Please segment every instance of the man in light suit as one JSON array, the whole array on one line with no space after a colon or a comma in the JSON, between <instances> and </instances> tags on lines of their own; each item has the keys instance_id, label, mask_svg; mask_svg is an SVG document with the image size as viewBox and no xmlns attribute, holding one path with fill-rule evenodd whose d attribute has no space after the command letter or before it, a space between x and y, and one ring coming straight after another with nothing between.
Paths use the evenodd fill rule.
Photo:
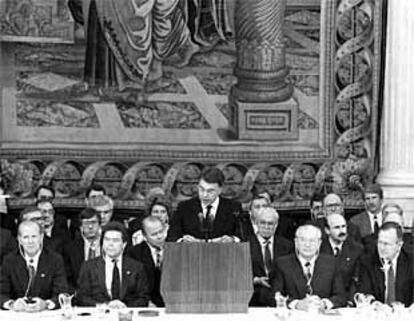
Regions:
<instances>
[{"instance_id":1,"label":"man in light suit","mask_svg":"<svg viewBox=\"0 0 414 321\"><path fill-rule=\"evenodd\" d=\"M321 245L320 252L331 255L335 257L339 266L347 295L347 299L351 300L355 292L356 286L358 282L360 258L363 252L363 246L359 243L358 243L348 236L346 220L341 214L331 214L326 219L326 225L325 227L326 237L324 237Z\"/></svg>"},{"instance_id":2,"label":"man in light suit","mask_svg":"<svg viewBox=\"0 0 414 321\"><path fill-rule=\"evenodd\" d=\"M311 223L306 223L297 229L295 239L295 245L296 253L284 256L277 259L271 278L272 289L273 293L279 292L283 295L289 297L289 308L307 311L315 307L319 309L329 309L344 306L346 302L345 292L341 274L337 265L335 258L329 255L319 253L319 249L321 244L322 233L320 229Z\"/></svg>"},{"instance_id":3,"label":"man in light suit","mask_svg":"<svg viewBox=\"0 0 414 321\"><path fill-rule=\"evenodd\" d=\"M403 244L403 233L401 228L396 222L386 222L381 227L378 234L377 249L373 252L365 254L361 260L361 271L359 292L373 295L378 301L388 304L398 301L408 306L412 304L414 299L414 264L413 253L408 253L402 248Z\"/></svg>"},{"instance_id":4,"label":"man in light suit","mask_svg":"<svg viewBox=\"0 0 414 321\"><path fill-rule=\"evenodd\" d=\"M102 229L101 242L102 252L102 256L87 261L82 265L78 282L78 289L76 299L78 304L84 306L94 306L98 303L108 302L109 308L142 307L147 306L149 297L147 279L144 269L142 264L128 257L122 255L127 244L128 235L125 229L121 223L117 222L108 222Z\"/></svg>"},{"instance_id":5,"label":"man in light suit","mask_svg":"<svg viewBox=\"0 0 414 321\"><path fill-rule=\"evenodd\" d=\"M380 225L381 226L383 219L381 210L383 198L383 190L379 185L375 184L371 184L366 187L364 191L365 211L352 217L350 220L350 222L357 226L363 239L368 236L373 234L377 236Z\"/></svg>"},{"instance_id":6,"label":"man in light suit","mask_svg":"<svg viewBox=\"0 0 414 321\"><path fill-rule=\"evenodd\" d=\"M293 252L293 244L288 240L280 236L276 235L276 231L279 219L279 215L275 209L271 207L264 207L257 211L255 219L257 228L257 232L249 237L252 264L254 291L253 295L249 303L249 306L268 306L271 293L271 288L269 278L274 260L279 257Z\"/></svg>"},{"instance_id":7,"label":"man in light suit","mask_svg":"<svg viewBox=\"0 0 414 321\"><path fill-rule=\"evenodd\" d=\"M144 242L136 245L129 250L128 254L134 259L142 263L145 268L150 290L150 299L152 303L158 307L164 307L165 304L160 292L161 275L162 261L164 253L164 246L167 234L167 227L158 217L148 216L142 220L142 224L144 237Z\"/></svg>"},{"instance_id":8,"label":"man in light suit","mask_svg":"<svg viewBox=\"0 0 414 321\"><path fill-rule=\"evenodd\" d=\"M237 202L221 197L222 187L225 179L223 174L218 168L212 167L208 167L202 172L198 187L198 197L182 202L178 205L177 211L173 214L167 240L170 241L179 241L196 242L206 240L214 242L232 242L238 239L239 231L237 217L241 212L241 204Z\"/></svg>"},{"instance_id":9,"label":"man in light suit","mask_svg":"<svg viewBox=\"0 0 414 321\"><path fill-rule=\"evenodd\" d=\"M58 295L67 291L67 287L63 261L60 255L42 247L44 233L41 226L37 223L32 221L22 221L18 228L18 238L19 248L5 256L0 278L0 282L1 308L21 312L35 312L58 307Z\"/></svg>"}]
</instances>

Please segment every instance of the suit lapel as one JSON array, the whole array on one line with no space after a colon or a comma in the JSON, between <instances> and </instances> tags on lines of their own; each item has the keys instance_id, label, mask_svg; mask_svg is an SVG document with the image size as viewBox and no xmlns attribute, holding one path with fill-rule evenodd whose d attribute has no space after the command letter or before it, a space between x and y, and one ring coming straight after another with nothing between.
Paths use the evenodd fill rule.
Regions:
<instances>
[{"instance_id":1,"label":"suit lapel","mask_svg":"<svg viewBox=\"0 0 414 321\"><path fill-rule=\"evenodd\" d=\"M99 257L95 262L96 266L98 281L99 287L100 285L103 289L103 291L110 300L110 297L107 290L106 285L105 265L105 261L104 261L103 257Z\"/></svg>"},{"instance_id":2,"label":"suit lapel","mask_svg":"<svg viewBox=\"0 0 414 321\"><path fill-rule=\"evenodd\" d=\"M321 261L321 260L320 256L318 256L315 262L314 270L313 271L311 284L314 291L319 288L319 282L321 278L325 274L323 270L324 270L324 267Z\"/></svg>"},{"instance_id":3,"label":"suit lapel","mask_svg":"<svg viewBox=\"0 0 414 321\"><path fill-rule=\"evenodd\" d=\"M155 269L155 264L152 256L150 247L149 246L145 241L143 244L143 251L142 256L144 260L148 262L151 267L151 269Z\"/></svg>"},{"instance_id":4,"label":"suit lapel","mask_svg":"<svg viewBox=\"0 0 414 321\"><path fill-rule=\"evenodd\" d=\"M376 284L378 288L378 292L380 296L379 300L384 302L385 294L385 283L384 285L385 280L384 273L382 270L382 265L379 258L378 253L377 251L376 253L373 257L374 261L374 270L375 280L377 280Z\"/></svg>"},{"instance_id":5,"label":"suit lapel","mask_svg":"<svg viewBox=\"0 0 414 321\"><path fill-rule=\"evenodd\" d=\"M408 270L409 264L409 262L407 262L407 258L404 253L404 252L401 251L397 260L396 287L395 285L396 292L396 299L401 302L405 301L404 300L404 296L402 292L402 289L404 289L404 284L407 280L407 277L411 276L410 275L409 268Z\"/></svg>"},{"instance_id":6,"label":"suit lapel","mask_svg":"<svg viewBox=\"0 0 414 321\"><path fill-rule=\"evenodd\" d=\"M257 268L259 269L255 272L260 274L257 276L265 276L264 262L261 248L260 244L256 235L252 235L252 241L251 245L252 249L253 257L252 256L253 261L257 263Z\"/></svg>"},{"instance_id":7,"label":"suit lapel","mask_svg":"<svg viewBox=\"0 0 414 321\"><path fill-rule=\"evenodd\" d=\"M224 214L223 201L221 197L219 197L219 201L218 206L216 211L215 216L213 223L213 230L214 232L220 230L221 227L223 223L222 223L224 220Z\"/></svg>"},{"instance_id":8,"label":"suit lapel","mask_svg":"<svg viewBox=\"0 0 414 321\"><path fill-rule=\"evenodd\" d=\"M303 297L305 296L306 288L306 278L303 271L301 264L296 255L292 255L291 260L292 271L292 275L298 277L293 277L293 279L299 295L299 297Z\"/></svg>"},{"instance_id":9,"label":"suit lapel","mask_svg":"<svg viewBox=\"0 0 414 321\"><path fill-rule=\"evenodd\" d=\"M120 297L122 301L124 299L128 288L129 280L133 271L133 267L131 266L131 262L126 257L122 257L123 262L122 263L122 275L121 290Z\"/></svg>"},{"instance_id":10,"label":"suit lapel","mask_svg":"<svg viewBox=\"0 0 414 321\"><path fill-rule=\"evenodd\" d=\"M21 290L22 289L26 289L28 285L29 275L25 260L23 258L20 254L18 250L16 253L17 258L15 266L11 267L9 267L13 270L16 277L19 281Z\"/></svg>"}]
</instances>

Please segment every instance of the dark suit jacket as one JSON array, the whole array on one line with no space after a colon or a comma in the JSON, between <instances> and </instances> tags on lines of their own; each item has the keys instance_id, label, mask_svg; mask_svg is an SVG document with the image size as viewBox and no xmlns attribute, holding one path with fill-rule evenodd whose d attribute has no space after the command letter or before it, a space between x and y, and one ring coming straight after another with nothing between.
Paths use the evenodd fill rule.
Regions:
<instances>
[{"instance_id":1,"label":"dark suit jacket","mask_svg":"<svg viewBox=\"0 0 414 321\"><path fill-rule=\"evenodd\" d=\"M361 260L360 286L358 291L362 293L372 294L378 301L385 302L385 278L384 273L381 269L382 265L377 251L376 251L364 255ZM397 260L396 285L396 297L397 301L401 302L408 306L412 304L414 299L414 261L412 253L407 253L403 248Z\"/></svg>"},{"instance_id":2,"label":"dark suit jacket","mask_svg":"<svg viewBox=\"0 0 414 321\"><path fill-rule=\"evenodd\" d=\"M363 246L360 244L349 238L347 238L342 247L342 249L338 257L336 257L337 263L343 279L345 290L347 293L347 300L352 299L355 292L358 281L360 265L360 258L363 253ZM327 237L325 237L322 242L320 249L320 253L326 253L324 254L334 255L332 248Z\"/></svg>"},{"instance_id":3,"label":"dark suit jacket","mask_svg":"<svg viewBox=\"0 0 414 321\"><path fill-rule=\"evenodd\" d=\"M81 268L78 284L77 303L83 306L94 306L98 303L112 301L107 291L105 280L105 262L103 257L98 257L91 260L85 261ZM149 294L148 289L147 278L142 264L124 255L122 265L122 275L120 300L125 303L128 307L144 307L148 305Z\"/></svg>"},{"instance_id":4,"label":"dark suit jacket","mask_svg":"<svg viewBox=\"0 0 414 321\"><path fill-rule=\"evenodd\" d=\"M175 241L184 235L188 234L200 239L204 239L204 234L201 229L199 218L199 215L202 211L201 203L198 197L179 203L177 210L172 217L170 228L168 234L167 241ZM238 236L239 234L238 222L235 213L241 213L241 203L224 198L220 197L219 203L213 224L212 231L210 235L211 239L225 235L234 236Z\"/></svg>"},{"instance_id":5,"label":"dark suit jacket","mask_svg":"<svg viewBox=\"0 0 414 321\"><path fill-rule=\"evenodd\" d=\"M313 276L311 283L314 295L317 295L321 298L327 298L333 303L334 307L340 307L345 305L346 301L345 292L341 275L335 261L335 258L326 254L319 254L318 258L316 259ZM277 259L271 282L273 293L280 291L284 295L293 300L298 299L303 299L306 295L306 279L301 265L295 253Z\"/></svg>"},{"instance_id":6,"label":"dark suit jacket","mask_svg":"<svg viewBox=\"0 0 414 321\"><path fill-rule=\"evenodd\" d=\"M371 223L368 215L370 215L365 211L352 217L351 218L349 222L353 224L358 227L361 237L362 238L364 238L369 235L373 234L372 232Z\"/></svg>"},{"instance_id":7,"label":"dark suit jacket","mask_svg":"<svg viewBox=\"0 0 414 321\"><path fill-rule=\"evenodd\" d=\"M40 256L36 273L32 287L31 286L30 296L35 297L39 297L44 300L52 300L58 308L59 304L57 299L59 293L67 292L67 285L63 261L60 255L44 248ZM19 250L15 250L7 255L4 259L0 280L1 306L8 300L24 297L27 287L29 279L29 275L26 263Z\"/></svg>"},{"instance_id":8,"label":"dark suit jacket","mask_svg":"<svg viewBox=\"0 0 414 321\"><path fill-rule=\"evenodd\" d=\"M69 289L70 293L74 293L77 285L77 281L79 277L79 273L84 260L85 255L84 250L84 241L82 237L78 236L74 240L65 243L63 252L63 256Z\"/></svg>"},{"instance_id":9,"label":"dark suit jacket","mask_svg":"<svg viewBox=\"0 0 414 321\"><path fill-rule=\"evenodd\" d=\"M150 300L158 307L164 307L165 304L160 292L161 273L160 269L156 267L152 257L150 247L145 241L133 247L128 251L128 255L130 256L135 260L141 262L144 266L148 280L150 295Z\"/></svg>"},{"instance_id":10,"label":"dark suit jacket","mask_svg":"<svg viewBox=\"0 0 414 321\"><path fill-rule=\"evenodd\" d=\"M259 242L256 235L252 234L249 238L253 277L261 277L266 276L266 273L264 265L264 261L260 243ZM260 285L254 285L254 292L248 306L265 306L272 305L271 300L272 294L271 289ZM282 237L275 235L273 245L273 260L277 259L278 257L292 253L294 248L292 242Z\"/></svg>"},{"instance_id":11,"label":"dark suit jacket","mask_svg":"<svg viewBox=\"0 0 414 321\"><path fill-rule=\"evenodd\" d=\"M2 228L0 228L0 267L2 263L4 256L12 251L17 248L17 242L15 238L9 230Z\"/></svg>"}]
</instances>

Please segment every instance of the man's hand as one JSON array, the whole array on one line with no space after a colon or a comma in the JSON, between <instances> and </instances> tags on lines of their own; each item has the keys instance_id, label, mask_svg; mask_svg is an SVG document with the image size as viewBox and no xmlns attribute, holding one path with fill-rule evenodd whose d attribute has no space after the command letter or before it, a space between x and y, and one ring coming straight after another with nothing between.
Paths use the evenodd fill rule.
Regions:
<instances>
[{"instance_id":1,"label":"man's hand","mask_svg":"<svg viewBox=\"0 0 414 321\"><path fill-rule=\"evenodd\" d=\"M14 311L17 312L21 312L26 311L27 307L27 304L24 298L19 298L13 302L10 308Z\"/></svg>"},{"instance_id":2,"label":"man's hand","mask_svg":"<svg viewBox=\"0 0 414 321\"><path fill-rule=\"evenodd\" d=\"M42 311L47 309L47 305L46 301L38 297L34 297L36 298L33 298L34 303L28 303L27 305L26 312L37 312Z\"/></svg>"},{"instance_id":3,"label":"man's hand","mask_svg":"<svg viewBox=\"0 0 414 321\"><path fill-rule=\"evenodd\" d=\"M254 285L258 285L263 286L269 288L271 287L269 283L269 278L264 276L262 277L254 277L253 279L253 283Z\"/></svg>"},{"instance_id":4,"label":"man's hand","mask_svg":"<svg viewBox=\"0 0 414 321\"><path fill-rule=\"evenodd\" d=\"M223 236L212 239L211 238L211 242L216 243L232 243L234 242L234 238L230 236L227 235L223 235Z\"/></svg>"},{"instance_id":5,"label":"man's hand","mask_svg":"<svg viewBox=\"0 0 414 321\"><path fill-rule=\"evenodd\" d=\"M199 242L200 240L190 235L185 235L181 238L182 242Z\"/></svg>"},{"instance_id":6,"label":"man's hand","mask_svg":"<svg viewBox=\"0 0 414 321\"><path fill-rule=\"evenodd\" d=\"M118 300L113 300L108 303L108 307L112 309L122 309L127 308L126 303L125 305L122 301Z\"/></svg>"},{"instance_id":7,"label":"man's hand","mask_svg":"<svg viewBox=\"0 0 414 321\"><path fill-rule=\"evenodd\" d=\"M298 310L307 311L322 310L324 306L322 300L317 296L307 296L303 299L298 301L295 307Z\"/></svg>"}]
</instances>

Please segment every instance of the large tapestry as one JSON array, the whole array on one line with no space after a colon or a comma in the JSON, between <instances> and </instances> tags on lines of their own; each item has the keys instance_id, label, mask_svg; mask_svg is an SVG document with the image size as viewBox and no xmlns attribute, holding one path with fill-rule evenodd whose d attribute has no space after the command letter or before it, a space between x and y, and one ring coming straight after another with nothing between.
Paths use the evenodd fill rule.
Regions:
<instances>
[{"instance_id":1,"label":"large tapestry","mask_svg":"<svg viewBox=\"0 0 414 321\"><path fill-rule=\"evenodd\" d=\"M76 32L81 34L82 26L77 23L73 38L63 33L61 41L39 41L36 29L36 0L24 2L29 23L20 25L31 29L32 33L5 38L13 32L10 15L2 18L1 39L9 41L1 43L1 153L3 174L11 183L13 175L25 178L21 184L9 184L9 192L18 197L12 204L23 204L39 184L52 184L57 191L58 203L67 206L82 206L84 190L94 182L105 185L120 207L142 206L146 194L150 188L160 186L178 201L194 195L200 171L209 164L223 169L226 177L224 195L247 202L253 189L270 191L279 207L306 207L313 194L335 191L344 197L348 207L360 206L360 188L375 176L375 157L380 89L380 72L382 37L382 2L366 0L287 1L282 21L269 23L280 23L283 33L284 63L288 72L283 80L293 88L289 101L295 107L289 112L282 111L269 118L252 115L257 125L267 130L263 139L240 139L234 129L234 108L230 94L241 80L235 69L243 58L236 28L243 24L243 11L234 11L236 0L230 2L217 14L177 4L187 22L189 33L186 52L180 51L153 63L142 82L135 82L135 88L115 86L92 86L84 81L85 61L88 49L87 36L76 38ZM67 17L68 10L61 7L62 1L48 1L59 5L51 17ZM12 8L22 1L2 0L0 4ZM130 22L138 29L144 19ZM195 10L198 19L190 19ZM272 64L278 58L272 57L268 63ZM45 12L46 1L40 1ZM106 24L101 25L104 37Z\"/></svg>"}]
</instances>

